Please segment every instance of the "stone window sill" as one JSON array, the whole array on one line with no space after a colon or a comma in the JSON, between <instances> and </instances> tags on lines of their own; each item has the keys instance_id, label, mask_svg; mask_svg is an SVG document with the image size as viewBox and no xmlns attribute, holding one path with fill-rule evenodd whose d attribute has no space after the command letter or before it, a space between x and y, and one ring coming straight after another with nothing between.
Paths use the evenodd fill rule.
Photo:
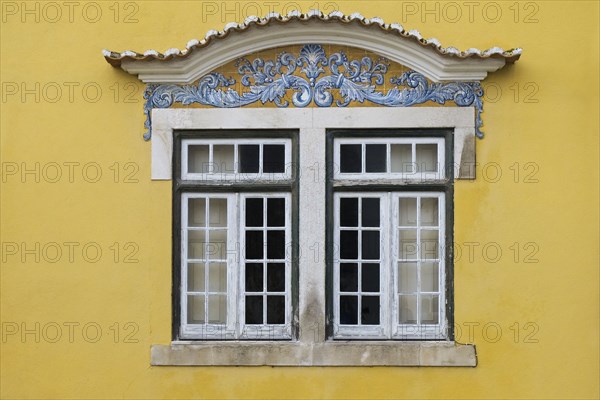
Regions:
<instances>
[{"instance_id":1,"label":"stone window sill","mask_svg":"<svg viewBox=\"0 0 600 400\"><path fill-rule=\"evenodd\" d=\"M462 345L447 341L409 341L405 342L391 341L330 341L319 343L246 341L212 341L208 342L176 341L169 345L151 345L151 365L158 366L406 366L475 367L477 362L475 345Z\"/></svg>"}]
</instances>

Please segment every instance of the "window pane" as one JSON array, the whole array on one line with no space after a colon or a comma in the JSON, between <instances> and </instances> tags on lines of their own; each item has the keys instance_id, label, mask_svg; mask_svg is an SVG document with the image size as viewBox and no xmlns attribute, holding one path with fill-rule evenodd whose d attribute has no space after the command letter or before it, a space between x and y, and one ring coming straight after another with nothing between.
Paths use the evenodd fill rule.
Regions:
<instances>
[{"instance_id":1,"label":"window pane","mask_svg":"<svg viewBox=\"0 0 600 400\"><path fill-rule=\"evenodd\" d=\"M263 231L246 231L245 236L245 249L246 259L263 259L263 249L264 245L263 240Z\"/></svg>"},{"instance_id":2,"label":"window pane","mask_svg":"<svg viewBox=\"0 0 600 400\"><path fill-rule=\"evenodd\" d=\"M362 145L358 144L341 144L340 147L340 171L343 173L362 172Z\"/></svg>"},{"instance_id":3,"label":"window pane","mask_svg":"<svg viewBox=\"0 0 600 400\"><path fill-rule=\"evenodd\" d=\"M239 157L239 173L259 173L259 145L239 145L238 149Z\"/></svg>"},{"instance_id":4,"label":"window pane","mask_svg":"<svg viewBox=\"0 0 600 400\"><path fill-rule=\"evenodd\" d=\"M339 300L340 302L340 324L349 324L354 325L358 324L358 296L340 296Z\"/></svg>"},{"instance_id":5,"label":"window pane","mask_svg":"<svg viewBox=\"0 0 600 400\"><path fill-rule=\"evenodd\" d=\"M386 150L386 144L366 144L366 172L386 172L386 157L387 159Z\"/></svg>"},{"instance_id":6,"label":"window pane","mask_svg":"<svg viewBox=\"0 0 600 400\"><path fill-rule=\"evenodd\" d=\"M400 295L399 298L399 322L402 324L417 324L417 295Z\"/></svg>"},{"instance_id":7,"label":"window pane","mask_svg":"<svg viewBox=\"0 0 600 400\"><path fill-rule=\"evenodd\" d=\"M339 213L340 221L340 226L349 227L358 227L358 198L340 198L340 209Z\"/></svg>"},{"instance_id":8,"label":"window pane","mask_svg":"<svg viewBox=\"0 0 600 400\"><path fill-rule=\"evenodd\" d=\"M417 198L399 198L399 226L417 226Z\"/></svg>"},{"instance_id":9,"label":"window pane","mask_svg":"<svg viewBox=\"0 0 600 400\"><path fill-rule=\"evenodd\" d=\"M210 230L209 233L209 242L207 246L206 245L207 258L214 260L225 260L227 257L227 230Z\"/></svg>"},{"instance_id":10,"label":"window pane","mask_svg":"<svg viewBox=\"0 0 600 400\"><path fill-rule=\"evenodd\" d=\"M245 226L250 227L259 227L263 226L263 198L246 198Z\"/></svg>"},{"instance_id":11,"label":"window pane","mask_svg":"<svg viewBox=\"0 0 600 400\"><path fill-rule=\"evenodd\" d=\"M439 249L438 230L421 230L421 259L427 260L438 259Z\"/></svg>"},{"instance_id":12,"label":"window pane","mask_svg":"<svg viewBox=\"0 0 600 400\"><path fill-rule=\"evenodd\" d=\"M437 172L437 144L416 144L416 160L417 172Z\"/></svg>"},{"instance_id":13,"label":"window pane","mask_svg":"<svg viewBox=\"0 0 600 400\"><path fill-rule=\"evenodd\" d=\"M340 231L340 259L358 259L358 231Z\"/></svg>"},{"instance_id":14,"label":"window pane","mask_svg":"<svg viewBox=\"0 0 600 400\"><path fill-rule=\"evenodd\" d=\"M209 223L210 227L227 227L227 199L219 198L210 198L209 201Z\"/></svg>"},{"instance_id":15,"label":"window pane","mask_svg":"<svg viewBox=\"0 0 600 400\"><path fill-rule=\"evenodd\" d=\"M208 173L210 164L209 163L209 145L188 145L188 173Z\"/></svg>"},{"instance_id":16,"label":"window pane","mask_svg":"<svg viewBox=\"0 0 600 400\"><path fill-rule=\"evenodd\" d=\"M205 292L205 267L204 263L189 263L188 266L188 275L187 290L193 292Z\"/></svg>"},{"instance_id":17,"label":"window pane","mask_svg":"<svg viewBox=\"0 0 600 400\"><path fill-rule=\"evenodd\" d=\"M227 292L227 263L209 263L209 292Z\"/></svg>"},{"instance_id":18,"label":"window pane","mask_svg":"<svg viewBox=\"0 0 600 400\"><path fill-rule=\"evenodd\" d=\"M187 324L203 324L205 321L205 295L195 296L189 295L191 296L187 296Z\"/></svg>"},{"instance_id":19,"label":"window pane","mask_svg":"<svg viewBox=\"0 0 600 400\"><path fill-rule=\"evenodd\" d=\"M379 231L362 231L362 259L366 259L373 260L380 258L380 246L381 244Z\"/></svg>"},{"instance_id":20,"label":"window pane","mask_svg":"<svg viewBox=\"0 0 600 400\"><path fill-rule=\"evenodd\" d=\"M413 293L417 292L417 263L399 263L398 266L399 269L398 274L398 286L399 292L404 293Z\"/></svg>"},{"instance_id":21,"label":"window pane","mask_svg":"<svg viewBox=\"0 0 600 400\"><path fill-rule=\"evenodd\" d=\"M267 291L274 292L281 292L285 291L285 263L267 263Z\"/></svg>"},{"instance_id":22,"label":"window pane","mask_svg":"<svg viewBox=\"0 0 600 400\"><path fill-rule=\"evenodd\" d=\"M404 173L412 173L412 144L391 144L391 172Z\"/></svg>"},{"instance_id":23,"label":"window pane","mask_svg":"<svg viewBox=\"0 0 600 400\"><path fill-rule=\"evenodd\" d=\"M439 299L438 295L421 295L420 314L420 322L423 324L437 324L439 321L439 313L438 309L439 305Z\"/></svg>"},{"instance_id":24,"label":"window pane","mask_svg":"<svg viewBox=\"0 0 600 400\"><path fill-rule=\"evenodd\" d=\"M272 227L281 227L285 226L285 198L267 198L267 226Z\"/></svg>"},{"instance_id":25,"label":"window pane","mask_svg":"<svg viewBox=\"0 0 600 400\"><path fill-rule=\"evenodd\" d=\"M205 235L205 231L201 230L188 230L188 259L204 259L205 257L206 244Z\"/></svg>"},{"instance_id":26,"label":"window pane","mask_svg":"<svg viewBox=\"0 0 600 400\"><path fill-rule=\"evenodd\" d=\"M245 288L246 292L263 292L263 263L245 263Z\"/></svg>"},{"instance_id":27,"label":"window pane","mask_svg":"<svg viewBox=\"0 0 600 400\"><path fill-rule=\"evenodd\" d=\"M437 262L433 263L428 262L426 263L421 263L421 291L426 292L437 292L439 289L439 267Z\"/></svg>"},{"instance_id":28,"label":"window pane","mask_svg":"<svg viewBox=\"0 0 600 400\"><path fill-rule=\"evenodd\" d=\"M405 230L401 229L403 230L399 230L399 259L417 259L417 231L412 229L410 230Z\"/></svg>"},{"instance_id":29,"label":"window pane","mask_svg":"<svg viewBox=\"0 0 600 400\"><path fill-rule=\"evenodd\" d=\"M267 231L267 259L285 259L285 231Z\"/></svg>"},{"instance_id":30,"label":"window pane","mask_svg":"<svg viewBox=\"0 0 600 400\"><path fill-rule=\"evenodd\" d=\"M421 226L438 226L438 198L421 198Z\"/></svg>"},{"instance_id":31,"label":"window pane","mask_svg":"<svg viewBox=\"0 0 600 400\"><path fill-rule=\"evenodd\" d=\"M379 292L380 288L380 265L377 263L362 263L361 288L361 292Z\"/></svg>"},{"instance_id":32,"label":"window pane","mask_svg":"<svg viewBox=\"0 0 600 400\"><path fill-rule=\"evenodd\" d=\"M213 173L234 173L234 145L213 145Z\"/></svg>"},{"instance_id":33,"label":"window pane","mask_svg":"<svg viewBox=\"0 0 600 400\"><path fill-rule=\"evenodd\" d=\"M362 227L380 227L380 198L362 198Z\"/></svg>"},{"instance_id":34,"label":"window pane","mask_svg":"<svg viewBox=\"0 0 600 400\"><path fill-rule=\"evenodd\" d=\"M342 292L354 292L358 291L358 263L340 263L339 290Z\"/></svg>"},{"instance_id":35,"label":"window pane","mask_svg":"<svg viewBox=\"0 0 600 400\"><path fill-rule=\"evenodd\" d=\"M380 311L379 296L362 296L361 301L361 323L365 325L378 325L380 321Z\"/></svg>"},{"instance_id":36,"label":"window pane","mask_svg":"<svg viewBox=\"0 0 600 400\"><path fill-rule=\"evenodd\" d=\"M246 296L245 313L245 324L263 324L263 296L261 295L259 296Z\"/></svg>"},{"instance_id":37,"label":"window pane","mask_svg":"<svg viewBox=\"0 0 600 400\"><path fill-rule=\"evenodd\" d=\"M212 324L222 324L226 323L227 308L226 303L226 295L209 295L208 298L208 322Z\"/></svg>"},{"instance_id":38,"label":"window pane","mask_svg":"<svg viewBox=\"0 0 600 400\"><path fill-rule=\"evenodd\" d=\"M285 170L285 145L268 145L264 144L263 147L263 172L270 173L283 173Z\"/></svg>"},{"instance_id":39,"label":"window pane","mask_svg":"<svg viewBox=\"0 0 600 400\"><path fill-rule=\"evenodd\" d=\"M267 296L267 324L285 324L285 296Z\"/></svg>"},{"instance_id":40,"label":"window pane","mask_svg":"<svg viewBox=\"0 0 600 400\"><path fill-rule=\"evenodd\" d=\"M188 226L193 227L205 227L206 223L206 210L205 208L206 204L206 200L203 198L188 198Z\"/></svg>"}]
</instances>

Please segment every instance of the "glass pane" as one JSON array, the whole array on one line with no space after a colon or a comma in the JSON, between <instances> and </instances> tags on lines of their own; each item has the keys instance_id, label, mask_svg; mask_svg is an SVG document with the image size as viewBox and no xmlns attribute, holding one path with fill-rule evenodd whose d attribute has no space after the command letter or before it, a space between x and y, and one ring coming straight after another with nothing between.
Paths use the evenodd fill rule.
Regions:
<instances>
[{"instance_id":1,"label":"glass pane","mask_svg":"<svg viewBox=\"0 0 600 400\"><path fill-rule=\"evenodd\" d=\"M380 288L380 265L377 263L362 263L361 288L361 292L379 292Z\"/></svg>"},{"instance_id":2,"label":"glass pane","mask_svg":"<svg viewBox=\"0 0 600 400\"><path fill-rule=\"evenodd\" d=\"M439 268L438 263L421 263L421 292L437 292L439 289Z\"/></svg>"},{"instance_id":3,"label":"glass pane","mask_svg":"<svg viewBox=\"0 0 600 400\"><path fill-rule=\"evenodd\" d=\"M399 269L398 274L398 288L400 293L413 293L417 292L417 263L399 263L398 266Z\"/></svg>"},{"instance_id":4,"label":"glass pane","mask_svg":"<svg viewBox=\"0 0 600 400\"><path fill-rule=\"evenodd\" d=\"M340 226L349 227L358 227L358 198L340 198Z\"/></svg>"},{"instance_id":5,"label":"glass pane","mask_svg":"<svg viewBox=\"0 0 600 400\"><path fill-rule=\"evenodd\" d=\"M354 325L358 324L358 296L340 296L340 324L349 324Z\"/></svg>"},{"instance_id":6,"label":"glass pane","mask_svg":"<svg viewBox=\"0 0 600 400\"><path fill-rule=\"evenodd\" d=\"M285 259L285 231L267 231L267 259Z\"/></svg>"},{"instance_id":7,"label":"glass pane","mask_svg":"<svg viewBox=\"0 0 600 400\"><path fill-rule=\"evenodd\" d=\"M263 292L263 263L245 263L245 292Z\"/></svg>"},{"instance_id":8,"label":"glass pane","mask_svg":"<svg viewBox=\"0 0 600 400\"><path fill-rule=\"evenodd\" d=\"M227 227L227 199L211 198L209 201L209 223L210 227Z\"/></svg>"},{"instance_id":9,"label":"glass pane","mask_svg":"<svg viewBox=\"0 0 600 400\"><path fill-rule=\"evenodd\" d=\"M267 296L267 324L285 324L285 296Z\"/></svg>"},{"instance_id":10,"label":"glass pane","mask_svg":"<svg viewBox=\"0 0 600 400\"><path fill-rule=\"evenodd\" d=\"M201 230L188 230L188 259L204 259L205 257L206 244L205 235L205 231Z\"/></svg>"},{"instance_id":11,"label":"glass pane","mask_svg":"<svg viewBox=\"0 0 600 400\"><path fill-rule=\"evenodd\" d=\"M272 227L281 227L285 226L285 198L268 198L267 201L267 226Z\"/></svg>"},{"instance_id":12,"label":"glass pane","mask_svg":"<svg viewBox=\"0 0 600 400\"><path fill-rule=\"evenodd\" d=\"M358 259L358 231L340 231L340 259Z\"/></svg>"},{"instance_id":13,"label":"glass pane","mask_svg":"<svg viewBox=\"0 0 600 400\"><path fill-rule=\"evenodd\" d=\"M381 244L379 231L362 231L362 259L369 260L374 260L379 259L380 255L380 246Z\"/></svg>"},{"instance_id":14,"label":"glass pane","mask_svg":"<svg viewBox=\"0 0 600 400\"><path fill-rule=\"evenodd\" d=\"M203 324L205 321L205 295L196 296L190 295L187 298L187 324Z\"/></svg>"},{"instance_id":15,"label":"glass pane","mask_svg":"<svg viewBox=\"0 0 600 400\"><path fill-rule=\"evenodd\" d=\"M391 144L391 172L404 173L412 173L412 144Z\"/></svg>"},{"instance_id":16,"label":"glass pane","mask_svg":"<svg viewBox=\"0 0 600 400\"><path fill-rule=\"evenodd\" d=\"M246 296L245 313L245 324L263 324L263 296L261 295L259 296Z\"/></svg>"},{"instance_id":17,"label":"glass pane","mask_svg":"<svg viewBox=\"0 0 600 400\"><path fill-rule=\"evenodd\" d=\"M386 172L386 157L387 159L386 150L387 145L383 144L366 144L366 157L365 161L366 165L366 172Z\"/></svg>"},{"instance_id":18,"label":"glass pane","mask_svg":"<svg viewBox=\"0 0 600 400\"><path fill-rule=\"evenodd\" d=\"M208 173L210 164L209 163L209 145L188 145L188 173Z\"/></svg>"},{"instance_id":19,"label":"glass pane","mask_svg":"<svg viewBox=\"0 0 600 400\"><path fill-rule=\"evenodd\" d=\"M226 260L227 256L227 230L211 230L209 233L209 243L206 247L206 251L209 259L216 260Z\"/></svg>"},{"instance_id":20,"label":"glass pane","mask_svg":"<svg viewBox=\"0 0 600 400\"><path fill-rule=\"evenodd\" d=\"M188 275L187 290L191 292L205 292L205 267L204 263L189 263L188 266Z\"/></svg>"},{"instance_id":21,"label":"glass pane","mask_svg":"<svg viewBox=\"0 0 600 400\"><path fill-rule=\"evenodd\" d=\"M417 259L417 231L412 229L410 230L399 230L399 259Z\"/></svg>"},{"instance_id":22,"label":"glass pane","mask_svg":"<svg viewBox=\"0 0 600 400\"><path fill-rule=\"evenodd\" d=\"M378 325L380 321L380 307L379 296L363 296L361 299L361 323L365 325Z\"/></svg>"},{"instance_id":23,"label":"glass pane","mask_svg":"<svg viewBox=\"0 0 600 400\"><path fill-rule=\"evenodd\" d=\"M246 231L245 245L245 249L246 259L263 259L263 246L264 248L263 239L263 231Z\"/></svg>"},{"instance_id":24,"label":"glass pane","mask_svg":"<svg viewBox=\"0 0 600 400\"><path fill-rule=\"evenodd\" d=\"M227 292L227 263L209 263L209 292Z\"/></svg>"},{"instance_id":25,"label":"glass pane","mask_svg":"<svg viewBox=\"0 0 600 400\"><path fill-rule=\"evenodd\" d=\"M437 172L437 144L416 144L416 162L417 172Z\"/></svg>"},{"instance_id":26,"label":"glass pane","mask_svg":"<svg viewBox=\"0 0 600 400\"><path fill-rule=\"evenodd\" d=\"M420 322L423 324L437 324L439 321L439 299L438 295L421 295L420 314Z\"/></svg>"},{"instance_id":27,"label":"glass pane","mask_svg":"<svg viewBox=\"0 0 600 400\"><path fill-rule=\"evenodd\" d=\"M380 227L380 198L362 198L362 227Z\"/></svg>"},{"instance_id":28,"label":"glass pane","mask_svg":"<svg viewBox=\"0 0 600 400\"><path fill-rule=\"evenodd\" d=\"M259 173L259 145L239 145L238 149L239 157L239 173Z\"/></svg>"},{"instance_id":29,"label":"glass pane","mask_svg":"<svg viewBox=\"0 0 600 400\"><path fill-rule=\"evenodd\" d=\"M246 198L245 225L248 227L263 227L263 198Z\"/></svg>"},{"instance_id":30,"label":"glass pane","mask_svg":"<svg viewBox=\"0 0 600 400\"><path fill-rule=\"evenodd\" d=\"M420 216L421 220L421 226L438 226L438 198L421 198L421 212Z\"/></svg>"},{"instance_id":31,"label":"glass pane","mask_svg":"<svg viewBox=\"0 0 600 400\"><path fill-rule=\"evenodd\" d=\"M267 263L267 291L274 292L285 292L285 264L281 263Z\"/></svg>"},{"instance_id":32,"label":"glass pane","mask_svg":"<svg viewBox=\"0 0 600 400\"><path fill-rule=\"evenodd\" d=\"M354 292L358 291L358 263L340 263L340 275L339 290L342 292Z\"/></svg>"},{"instance_id":33,"label":"glass pane","mask_svg":"<svg viewBox=\"0 0 600 400\"><path fill-rule=\"evenodd\" d=\"M226 295L209 295L208 298L208 322L212 324L222 324L226 323L227 308L226 301Z\"/></svg>"},{"instance_id":34,"label":"glass pane","mask_svg":"<svg viewBox=\"0 0 600 400\"><path fill-rule=\"evenodd\" d=\"M399 198L399 226L417 226L417 198Z\"/></svg>"},{"instance_id":35,"label":"glass pane","mask_svg":"<svg viewBox=\"0 0 600 400\"><path fill-rule=\"evenodd\" d=\"M213 145L213 173L234 173L234 145Z\"/></svg>"},{"instance_id":36,"label":"glass pane","mask_svg":"<svg viewBox=\"0 0 600 400\"><path fill-rule=\"evenodd\" d=\"M206 200L203 198L189 198L188 201L188 226L193 227L206 227Z\"/></svg>"},{"instance_id":37,"label":"glass pane","mask_svg":"<svg viewBox=\"0 0 600 400\"><path fill-rule=\"evenodd\" d=\"M285 170L285 145L263 145L263 172L270 173L283 173Z\"/></svg>"},{"instance_id":38,"label":"glass pane","mask_svg":"<svg viewBox=\"0 0 600 400\"><path fill-rule=\"evenodd\" d=\"M362 144L341 144L340 147L340 172L345 173L362 172Z\"/></svg>"},{"instance_id":39,"label":"glass pane","mask_svg":"<svg viewBox=\"0 0 600 400\"><path fill-rule=\"evenodd\" d=\"M438 259L439 249L438 230L421 230L421 259L427 260Z\"/></svg>"},{"instance_id":40,"label":"glass pane","mask_svg":"<svg viewBox=\"0 0 600 400\"><path fill-rule=\"evenodd\" d=\"M399 297L399 322L402 324L417 324L417 295L403 295Z\"/></svg>"}]
</instances>

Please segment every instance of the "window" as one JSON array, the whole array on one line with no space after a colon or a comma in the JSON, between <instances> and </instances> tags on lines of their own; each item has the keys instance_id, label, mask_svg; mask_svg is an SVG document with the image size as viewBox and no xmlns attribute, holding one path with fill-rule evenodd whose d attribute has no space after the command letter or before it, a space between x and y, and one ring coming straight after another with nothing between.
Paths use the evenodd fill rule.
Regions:
<instances>
[{"instance_id":1,"label":"window","mask_svg":"<svg viewBox=\"0 0 600 400\"><path fill-rule=\"evenodd\" d=\"M333 152L328 196L333 224L329 233L333 243L330 252L330 336L336 339L444 339L448 337L451 279L450 246L446 246L452 235L451 224L447 219L452 201L452 168L446 170L444 161L447 157L446 141L451 141L451 136L445 131L416 132L392 130L345 130L328 132L328 152Z\"/></svg>"},{"instance_id":2,"label":"window","mask_svg":"<svg viewBox=\"0 0 600 400\"><path fill-rule=\"evenodd\" d=\"M152 172L154 180L173 179L173 326L171 343L153 343L151 351L151 365L396 366L476 366L475 346L458 344L453 341L452 266L453 178L469 175L474 128L473 109L455 107L379 108L241 108L229 109L153 109ZM187 259L187 231L204 236L204 257ZM342 231L355 232L343 235L356 237L354 250L342 260L333 238ZM342 170L334 157L342 157L341 144L354 145L354 159L361 163ZM284 146L276 150L285 163L265 168L271 158L263 156L268 145ZM341 296L356 298L344 300L344 324L335 321L334 306ZM269 251L269 243L281 243L282 231L285 238L285 259ZM284 227L279 213L269 218L270 201L286 206ZM246 253L246 235L263 245L261 253ZM203 161L188 161L190 149ZM188 312L188 297L200 304ZM222 264L227 264L227 278L218 273ZM192 263L196 280L186 275ZM243 145L259 146L244 154ZM198 213L189 215L190 200ZM280 232L269 240L271 230ZM456 159L458 170L450 168ZM378 236L380 247L372 245Z\"/></svg>"},{"instance_id":3,"label":"window","mask_svg":"<svg viewBox=\"0 0 600 400\"><path fill-rule=\"evenodd\" d=\"M174 197L175 223L179 225L174 231L179 233L175 243L178 248L174 282L179 282L174 326L178 338L210 340L215 339L292 339L295 302L292 285L297 270L292 261L296 252L292 218L296 200L292 154L294 131L239 131L219 132L176 132L177 149L175 163Z\"/></svg>"}]
</instances>

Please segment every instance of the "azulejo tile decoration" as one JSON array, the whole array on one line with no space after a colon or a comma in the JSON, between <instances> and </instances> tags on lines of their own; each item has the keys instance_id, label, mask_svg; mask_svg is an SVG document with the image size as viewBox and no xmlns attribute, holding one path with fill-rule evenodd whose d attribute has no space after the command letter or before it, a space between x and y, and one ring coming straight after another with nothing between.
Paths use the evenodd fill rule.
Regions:
<instances>
[{"instance_id":1,"label":"azulejo tile decoration","mask_svg":"<svg viewBox=\"0 0 600 400\"><path fill-rule=\"evenodd\" d=\"M407 71L398 76L387 76L389 64L388 59L365 56L359 59L350 59L343 50L327 55L324 47L318 44L307 44L302 47L297 55L284 51L274 59L256 58L251 61L246 58L239 58L235 63L241 84L246 90L239 91L233 88L236 84L236 79L214 71L201 78L197 83L188 85L166 84L148 84L144 95L145 101L144 110L146 117L145 126L147 130L144 136L145 140L150 140L152 132L151 112L153 108L168 108L177 103L186 106L194 104L224 108L241 107L259 102L263 104L271 103L278 107L289 107L290 103L296 107L305 107L313 104L319 107L345 107L352 103L370 102L378 105L392 107L407 107L428 102L443 104L451 102L460 107L474 107L476 111L476 136L482 137L483 89L478 81L437 83L431 82L423 75L415 71Z\"/></svg>"}]
</instances>

